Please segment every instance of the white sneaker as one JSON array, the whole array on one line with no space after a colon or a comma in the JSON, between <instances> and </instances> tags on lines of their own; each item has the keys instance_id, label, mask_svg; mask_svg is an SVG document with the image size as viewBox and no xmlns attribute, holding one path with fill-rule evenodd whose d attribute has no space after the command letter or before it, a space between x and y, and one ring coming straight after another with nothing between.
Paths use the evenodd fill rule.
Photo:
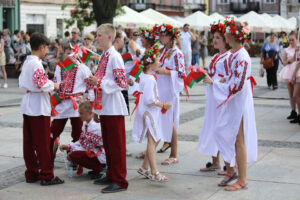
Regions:
<instances>
[{"instance_id":1,"label":"white sneaker","mask_svg":"<svg viewBox=\"0 0 300 200\"><path fill-rule=\"evenodd\" d=\"M7 83L4 83L3 88L8 88L8 87Z\"/></svg>"}]
</instances>

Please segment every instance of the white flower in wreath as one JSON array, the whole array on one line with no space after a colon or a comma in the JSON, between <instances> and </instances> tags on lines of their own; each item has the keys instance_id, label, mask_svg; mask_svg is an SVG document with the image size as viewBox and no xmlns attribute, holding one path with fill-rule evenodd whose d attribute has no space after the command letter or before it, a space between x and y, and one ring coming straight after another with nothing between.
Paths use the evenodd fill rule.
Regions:
<instances>
[{"instance_id":1,"label":"white flower in wreath","mask_svg":"<svg viewBox=\"0 0 300 200\"><path fill-rule=\"evenodd\" d=\"M145 37L148 38L149 36L149 32L145 32Z\"/></svg>"},{"instance_id":2,"label":"white flower in wreath","mask_svg":"<svg viewBox=\"0 0 300 200\"><path fill-rule=\"evenodd\" d=\"M226 28L226 33L230 33L230 26L229 26L227 27Z\"/></svg>"},{"instance_id":3,"label":"white flower in wreath","mask_svg":"<svg viewBox=\"0 0 300 200\"><path fill-rule=\"evenodd\" d=\"M164 26L163 27L162 25L161 30L163 33L166 29L166 27Z\"/></svg>"},{"instance_id":4,"label":"white flower in wreath","mask_svg":"<svg viewBox=\"0 0 300 200\"><path fill-rule=\"evenodd\" d=\"M236 31L235 34L238 35L239 33L239 31Z\"/></svg>"},{"instance_id":5,"label":"white flower in wreath","mask_svg":"<svg viewBox=\"0 0 300 200\"><path fill-rule=\"evenodd\" d=\"M147 63L151 63L152 61L152 60L149 56L146 60Z\"/></svg>"}]
</instances>

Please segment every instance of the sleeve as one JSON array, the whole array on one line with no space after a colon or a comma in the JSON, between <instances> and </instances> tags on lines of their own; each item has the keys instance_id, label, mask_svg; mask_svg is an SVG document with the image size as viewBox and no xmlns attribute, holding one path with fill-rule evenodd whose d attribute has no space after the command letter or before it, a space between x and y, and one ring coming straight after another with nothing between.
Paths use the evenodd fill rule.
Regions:
<instances>
[{"instance_id":1,"label":"sleeve","mask_svg":"<svg viewBox=\"0 0 300 200\"><path fill-rule=\"evenodd\" d=\"M38 68L34 71L33 75L32 80L36 87L44 92L50 92L54 90L54 83L50 80L49 80L47 75L44 69L42 68Z\"/></svg>"},{"instance_id":2,"label":"sleeve","mask_svg":"<svg viewBox=\"0 0 300 200\"><path fill-rule=\"evenodd\" d=\"M180 52L176 52L173 58L174 66L175 66L175 70L172 70L171 73L171 77L173 88L173 92L176 94L182 91L184 86L184 82L183 79L185 75L185 67L183 54Z\"/></svg>"},{"instance_id":3,"label":"sleeve","mask_svg":"<svg viewBox=\"0 0 300 200\"><path fill-rule=\"evenodd\" d=\"M60 84L61 80L61 73L60 75L61 71L61 68L58 66L56 66L54 75L53 82Z\"/></svg>"},{"instance_id":4,"label":"sleeve","mask_svg":"<svg viewBox=\"0 0 300 200\"><path fill-rule=\"evenodd\" d=\"M150 82L150 79L147 84L145 84L144 91L146 91L142 94L143 96L143 101L144 105L145 105L149 107L153 106L158 102L158 98L157 93L155 80L152 80L152 78Z\"/></svg>"},{"instance_id":5,"label":"sleeve","mask_svg":"<svg viewBox=\"0 0 300 200\"><path fill-rule=\"evenodd\" d=\"M262 46L260 50L261 50L261 52L265 53L265 49L266 45L267 42L265 42Z\"/></svg>"},{"instance_id":6,"label":"sleeve","mask_svg":"<svg viewBox=\"0 0 300 200\"><path fill-rule=\"evenodd\" d=\"M105 93L110 94L121 91L127 88L127 81L126 74L123 61L121 57L122 56L112 56L111 59L111 64L113 76L113 79L106 78L102 80L101 87Z\"/></svg>"},{"instance_id":7,"label":"sleeve","mask_svg":"<svg viewBox=\"0 0 300 200\"><path fill-rule=\"evenodd\" d=\"M246 78L249 62L248 64L248 60L237 59L234 66L234 70L232 74L230 75L228 83L224 83L216 82L213 85L214 94L216 101L217 99L218 104L226 102L228 99L233 98L237 94L244 88L244 84L246 80Z\"/></svg>"}]
</instances>

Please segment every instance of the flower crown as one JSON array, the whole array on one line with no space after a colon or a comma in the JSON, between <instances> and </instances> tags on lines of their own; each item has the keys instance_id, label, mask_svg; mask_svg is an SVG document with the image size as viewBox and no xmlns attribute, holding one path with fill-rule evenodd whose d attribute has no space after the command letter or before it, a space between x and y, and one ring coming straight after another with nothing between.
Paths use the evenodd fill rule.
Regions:
<instances>
[{"instance_id":1,"label":"flower crown","mask_svg":"<svg viewBox=\"0 0 300 200\"><path fill-rule=\"evenodd\" d=\"M224 36L225 32L225 28L224 24L220 22L220 20L217 22L213 22L215 23L211 24L211 27L210 32L213 33L217 32L222 33L220 34Z\"/></svg>"},{"instance_id":2,"label":"flower crown","mask_svg":"<svg viewBox=\"0 0 300 200\"><path fill-rule=\"evenodd\" d=\"M226 16L225 21L224 19L224 24L226 33L230 33L235 36L236 39L242 42L247 41L249 41L248 40L250 29L247 23L243 22L241 22L242 29L241 31L237 30L236 25L235 27L235 22L233 18Z\"/></svg>"},{"instance_id":3,"label":"flower crown","mask_svg":"<svg viewBox=\"0 0 300 200\"><path fill-rule=\"evenodd\" d=\"M144 27L140 27L139 30L139 34L149 40L155 40L157 36L155 32L155 30L146 28Z\"/></svg>"},{"instance_id":4,"label":"flower crown","mask_svg":"<svg viewBox=\"0 0 300 200\"><path fill-rule=\"evenodd\" d=\"M145 54L141 60L141 64L144 66L148 66L147 65L155 63L156 60L159 56L159 44L157 43L155 43L150 49L146 50Z\"/></svg>"},{"instance_id":5,"label":"flower crown","mask_svg":"<svg viewBox=\"0 0 300 200\"><path fill-rule=\"evenodd\" d=\"M170 34L175 38L177 39L179 37L180 33L180 32L176 27L175 29L172 25L168 24L162 24L162 25L158 27L158 29L159 33L165 36L165 35L169 35Z\"/></svg>"}]
</instances>

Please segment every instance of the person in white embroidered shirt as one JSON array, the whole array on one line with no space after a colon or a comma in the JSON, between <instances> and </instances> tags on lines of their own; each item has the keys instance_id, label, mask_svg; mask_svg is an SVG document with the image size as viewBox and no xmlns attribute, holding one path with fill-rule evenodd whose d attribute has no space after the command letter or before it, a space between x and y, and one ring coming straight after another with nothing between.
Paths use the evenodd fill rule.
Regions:
<instances>
[{"instance_id":1,"label":"person in white embroidered shirt","mask_svg":"<svg viewBox=\"0 0 300 200\"><path fill-rule=\"evenodd\" d=\"M23 97L20 110L23 115L23 154L26 167L25 176L27 183L32 183L40 180L42 185L51 185L64 183L64 181L57 177L54 177L53 170L53 165L51 164L50 147L50 119L51 109L49 92L59 89L59 85L49 80L48 79L40 59L43 59L47 52L47 46L49 45L49 41L47 37L40 33L33 33L30 40L32 51L31 55L27 57L23 65L23 68L19 78L19 87L27 91Z\"/></svg>"},{"instance_id":2,"label":"person in white embroidered shirt","mask_svg":"<svg viewBox=\"0 0 300 200\"><path fill-rule=\"evenodd\" d=\"M80 166L93 170L88 174L91 175L91 179L93 179L99 175L106 163L105 151L104 150L102 138L101 129L98 123L93 120L93 114L91 105L91 101L85 101L79 105L79 112L80 118L83 122L82 132L78 141L72 142L68 145L60 145L60 151L67 151L68 153L67 159Z\"/></svg>"},{"instance_id":3,"label":"person in white embroidered shirt","mask_svg":"<svg viewBox=\"0 0 300 200\"><path fill-rule=\"evenodd\" d=\"M188 69L191 65L192 57L192 53L191 42L197 39L195 37L190 31L190 27L189 24L184 24L183 28L183 32L182 30L180 37L181 46L181 50L184 56L184 60L186 67L186 72L188 72Z\"/></svg>"},{"instance_id":4,"label":"person in white embroidered shirt","mask_svg":"<svg viewBox=\"0 0 300 200\"><path fill-rule=\"evenodd\" d=\"M96 85L94 112L100 116L101 127L102 131L104 148L106 153L107 167L106 177L95 181L94 184L110 184L106 188L102 189L102 193L107 193L123 191L127 189L128 185L126 178L127 173L126 164L126 144L125 123L124 116L128 114L128 113L125 101L121 91L127 88L127 80L123 61L121 56L112 45L116 34L115 29L112 24L103 24L98 28L96 40L103 51L95 76L90 76L89 80L91 84Z\"/></svg>"},{"instance_id":5,"label":"person in white embroidered shirt","mask_svg":"<svg viewBox=\"0 0 300 200\"><path fill-rule=\"evenodd\" d=\"M88 90L88 99L92 101L94 100L94 93L93 89L89 87L88 78L92 73L88 67L82 61L81 63L74 57L78 55L70 56L72 52L70 45L66 44L64 48L64 52L65 60L59 63L55 70L54 81L60 85L60 88L55 95L51 97L51 101L53 108L52 114L53 118L51 125L51 137L50 150L52 150L54 145L55 140L58 138L63 131L68 119L70 119L72 128L71 137L72 135L72 143L78 140L81 134L82 122L79 116L78 109L78 102L81 101L86 90ZM51 155L53 165L54 164L55 156L55 151L54 150ZM58 103L55 107L54 105L53 100Z\"/></svg>"}]
</instances>

